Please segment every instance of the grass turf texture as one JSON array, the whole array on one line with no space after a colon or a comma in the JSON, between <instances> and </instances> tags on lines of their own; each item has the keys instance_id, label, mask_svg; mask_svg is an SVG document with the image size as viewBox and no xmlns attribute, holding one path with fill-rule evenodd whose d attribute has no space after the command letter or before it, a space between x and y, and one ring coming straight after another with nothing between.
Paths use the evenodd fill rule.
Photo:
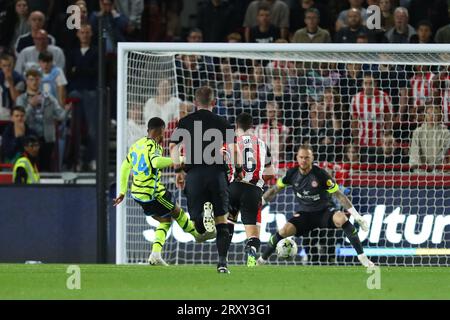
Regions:
<instances>
[{"instance_id":1,"label":"grass turf texture","mask_svg":"<svg viewBox=\"0 0 450 320\"><path fill-rule=\"evenodd\" d=\"M371 275L362 267L265 266L254 268L248 268L244 266L230 266L231 274L218 274L213 266L197 266L187 265L183 266L157 267L139 265L133 266L99 265L80 265L81 273L81 290L67 290L66 282L70 274L66 273L68 265L34 265L0 264L0 299L285 299L450 299L450 268L410 267L381 267L381 289L369 290L366 285L368 279Z\"/></svg>"}]
</instances>

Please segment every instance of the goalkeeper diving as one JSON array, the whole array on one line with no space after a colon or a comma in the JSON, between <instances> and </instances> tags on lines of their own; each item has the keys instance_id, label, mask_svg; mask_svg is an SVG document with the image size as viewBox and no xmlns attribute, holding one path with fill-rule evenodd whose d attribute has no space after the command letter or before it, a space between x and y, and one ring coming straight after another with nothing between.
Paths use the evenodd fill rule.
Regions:
<instances>
[{"instance_id":1,"label":"goalkeeper diving","mask_svg":"<svg viewBox=\"0 0 450 320\"><path fill-rule=\"evenodd\" d=\"M265 264L270 256L275 250L278 242L287 237L294 236L304 236L314 229L319 228L342 228L349 241L355 250L362 265L366 267L375 266L364 253L362 245L355 227L349 220L344 212L337 210L331 203L331 196L335 196L345 210L349 212L364 231L368 230L367 222L362 217L353 206L350 200L339 190L339 186L330 176L326 171L317 166L313 165L314 158L312 148L308 145L301 145L297 154L297 161L299 166L288 170L286 174L283 178L278 179L277 184L266 191L262 198L263 204L271 201L279 191L289 186L292 187L299 204L299 209L287 223L277 232L271 236L266 249L256 262L260 265Z\"/></svg>"},{"instance_id":2,"label":"goalkeeper diving","mask_svg":"<svg viewBox=\"0 0 450 320\"><path fill-rule=\"evenodd\" d=\"M197 242L202 242L216 236L211 233L207 233L201 234L196 231L194 224L187 215L172 199L172 195L161 182L161 171L173 165L172 158L163 156L163 149L160 144L164 136L165 124L163 120L155 116L148 121L147 131L148 135L138 140L130 147L128 155L121 165L120 192L118 196L114 201L114 207L123 201L127 192L130 173L132 173L131 197L142 207L145 215L150 216L160 222L155 231L155 236L151 252L148 261L151 265L168 265L161 257L162 248L165 242L167 234L174 219L184 231L191 234Z\"/></svg>"}]
</instances>

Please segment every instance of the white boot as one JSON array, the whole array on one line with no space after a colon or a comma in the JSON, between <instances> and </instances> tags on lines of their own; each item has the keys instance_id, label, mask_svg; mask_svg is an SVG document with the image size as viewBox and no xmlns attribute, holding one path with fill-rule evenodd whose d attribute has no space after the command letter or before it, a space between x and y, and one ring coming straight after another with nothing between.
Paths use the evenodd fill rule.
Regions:
<instances>
[{"instance_id":1,"label":"white boot","mask_svg":"<svg viewBox=\"0 0 450 320\"><path fill-rule=\"evenodd\" d=\"M162 258L160 253L152 252L148 260L149 264L152 265L157 265L168 266L168 265Z\"/></svg>"},{"instance_id":2,"label":"white boot","mask_svg":"<svg viewBox=\"0 0 450 320\"><path fill-rule=\"evenodd\" d=\"M211 203L210 202L206 202L205 204L204 202L204 208L203 223L206 230L206 232L212 233L217 231L216 230L214 216L213 207Z\"/></svg>"},{"instance_id":3,"label":"white boot","mask_svg":"<svg viewBox=\"0 0 450 320\"><path fill-rule=\"evenodd\" d=\"M260 256L257 260L257 265L265 265L267 262L267 260L265 260Z\"/></svg>"}]
</instances>

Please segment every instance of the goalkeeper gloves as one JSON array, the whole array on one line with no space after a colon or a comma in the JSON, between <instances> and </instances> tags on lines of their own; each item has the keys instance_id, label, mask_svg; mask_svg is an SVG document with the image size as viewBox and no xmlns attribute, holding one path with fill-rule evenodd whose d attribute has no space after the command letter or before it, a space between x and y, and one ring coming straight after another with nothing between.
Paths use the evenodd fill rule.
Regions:
<instances>
[{"instance_id":1,"label":"goalkeeper gloves","mask_svg":"<svg viewBox=\"0 0 450 320\"><path fill-rule=\"evenodd\" d=\"M361 229L366 232L368 231L368 225L366 220L360 215L356 209L352 206L351 208L347 210L354 218L356 222L360 225Z\"/></svg>"}]
</instances>

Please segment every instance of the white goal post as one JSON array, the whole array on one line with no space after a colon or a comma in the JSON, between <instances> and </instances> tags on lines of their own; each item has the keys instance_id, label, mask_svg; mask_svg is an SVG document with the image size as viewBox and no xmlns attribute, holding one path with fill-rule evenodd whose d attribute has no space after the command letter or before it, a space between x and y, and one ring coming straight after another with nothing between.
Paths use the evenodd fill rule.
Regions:
<instances>
[{"instance_id":1,"label":"white goal post","mask_svg":"<svg viewBox=\"0 0 450 320\"><path fill-rule=\"evenodd\" d=\"M279 176L295 163L295 147L304 142L312 144L320 165L329 169L353 200L354 205L370 224L369 232L358 231L365 250L377 264L385 265L450 266L450 166L447 140L436 143L429 138L430 148L442 148L443 152L437 152L432 166L426 155L416 157L411 150L415 150L415 133L425 121L430 104L442 111L442 127L450 124L450 44L254 44L232 43L118 43L117 103L117 190L120 184L120 165L125 157L131 142L146 134L146 116L153 113L154 102L149 101L160 91L161 81L168 80L167 95L178 105L177 112L192 112L192 93L200 84L209 84L219 93L217 111L233 122L238 112L250 110L255 120L256 131L266 138L275 156ZM145 263L151 248L151 242L156 223L146 216L127 194L126 200L116 208L116 264ZM269 263L352 265L356 262L355 253L341 231L325 228L298 239L299 253L293 261L285 262L272 258ZM173 223L162 256L171 264L197 263L211 264L216 262L215 242L197 244ZM295 198L288 189L262 210L261 238L263 249L270 233L283 225L295 210ZM237 225L229 255L231 264L243 263L245 234L242 225ZM181 191L175 189L171 171L166 170L164 181L178 202L187 211L185 199ZM376 91L368 96L361 94L370 85ZM442 129L435 140L447 137ZM273 121L268 114L268 109L276 115ZM264 129L265 121L271 129ZM280 123L272 129L272 122ZM175 120L167 113L168 120Z\"/></svg>"}]
</instances>

